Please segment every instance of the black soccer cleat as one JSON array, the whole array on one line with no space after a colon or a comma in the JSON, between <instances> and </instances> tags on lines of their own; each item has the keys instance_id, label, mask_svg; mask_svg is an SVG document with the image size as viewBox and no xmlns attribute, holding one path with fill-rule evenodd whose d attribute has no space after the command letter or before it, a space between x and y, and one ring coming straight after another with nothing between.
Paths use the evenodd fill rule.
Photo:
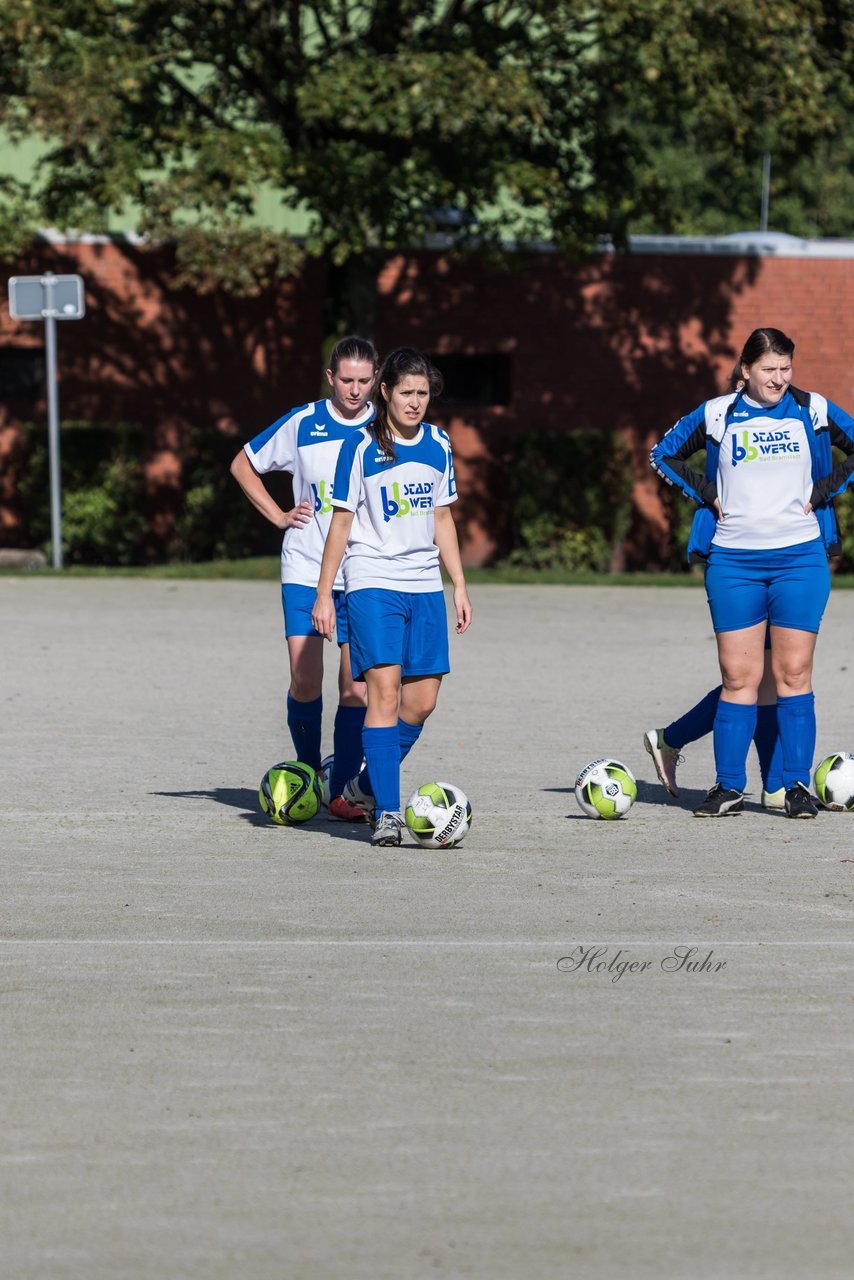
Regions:
<instances>
[{"instance_id":1,"label":"black soccer cleat","mask_svg":"<svg viewBox=\"0 0 854 1280\"><path fill-rule=\"evenodd\" d=\"M787 790L785 796L785 808L786 816L790 818L801 818L808 819L818 817L818 807L816 799L802 783L798 783L793 787Z\"/></svg>"},{"instance_id":2,"label":"black soccer cleat","mask_svg":"<svg viewBox=\"0 0 854 1280\"><path fill-rule=\"evenodd\" d=\"M701 817L708 817L727 816L744 812L744 792L724 788L721 783L716 783L709 791L705 799L694 811L694 816Z\"/></svg>"}]
</instances>

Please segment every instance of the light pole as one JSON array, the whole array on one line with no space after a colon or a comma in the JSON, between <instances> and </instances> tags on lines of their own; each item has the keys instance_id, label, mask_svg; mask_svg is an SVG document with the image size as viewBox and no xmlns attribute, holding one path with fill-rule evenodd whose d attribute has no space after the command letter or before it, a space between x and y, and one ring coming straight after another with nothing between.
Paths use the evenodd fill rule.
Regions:
<instances>
[{"instance_id":1,"label":"light pole","mask_svg":"<svg viewBox=\"0 0 854 1280\"><path fill-rule=\"evenodd\" d=\"M768 230L770 198L771 152L767 151L763 154L762 175L762 186L760 220L760 230L764 232Z\"/></svg>"},{"instance_id":2,"label":"light pole","mask_svg":"<svg viewBox=\"0 0 854 1280\"><path fill-rule=\"evenodd\" d=\"M51 522L52 562L55 569L63 568L61 514L61 482L57 346L56 321L81 319L86 312L82 277L75 275L56 275L47 271L43 276L22 276L10 278L7 285L11 318L27 320L43 319L45 327Z\"/></svg>"}]
</instances>

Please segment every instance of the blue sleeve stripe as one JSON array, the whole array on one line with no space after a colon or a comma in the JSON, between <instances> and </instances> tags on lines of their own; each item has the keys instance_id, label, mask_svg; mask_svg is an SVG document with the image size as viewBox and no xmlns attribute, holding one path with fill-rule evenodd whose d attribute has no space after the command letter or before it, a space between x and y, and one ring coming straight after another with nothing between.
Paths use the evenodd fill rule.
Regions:
<instances>
[{"instance_id":1,"label":"blue sleeve stripe","mask_svg":"<svg viewBox=\"0 0 854 1280\"><path fill-rule=\"evenodd\" d=\"M354 460L359 446L364 440L364 435L360 429L356 429L345 438L341 446L338 456L333 484L332 501L333 506L355 510L355 504L351 504L349 497L350 483Z\"/></svg>"},{"instance_id":2,"label":"blue sleeve stripe","mask_svg":"<svg viewBox=\"0 0 854 1280\"><path fill-rule=\"evenodd\" d=\"M687 483L683 476L672 469L664 462L660 460L652 464L658 475L668 483L677 487L687 496L702 505L703 499L694 487Z\"/></svg>"},{"instance_id":3,"label":"blue sleeve stripe","mask_svg":"<svg viewBox=\"0 0 854 1280\"><path fill-rule=\"evenodd\" d=\"M249 441L248 446L254 453L258 453L289 420L296 415L303 413L310 406L304 405L292 409L276 420L268 427Z\"/></svg>"},{"instance_id":4,"label":"blue sleeve stripe","mask_svg":"<svg viewBox=\"0 0 854 1280\"><path fill-rule=\"evenodd\" d=\"M852 451L854 451L854 419L843 409L832 402L827 402L829 424L836 427L848 440Z\"/></svg>"},{"instance_id":5,"label":"blue sleeve stripe","mask_svg":"<svg viewBox=\"0 0 854 1280\"><path fill-rule=\"evenodd\" d=\"M696 489L687 481L685 477L668 464L666 458L686 458L705 444L705 402L695 410L681 418L650 453L650 465L666 482L677 487L697 503L702 503L703 499Z\"/></svg>"}]
</instances>

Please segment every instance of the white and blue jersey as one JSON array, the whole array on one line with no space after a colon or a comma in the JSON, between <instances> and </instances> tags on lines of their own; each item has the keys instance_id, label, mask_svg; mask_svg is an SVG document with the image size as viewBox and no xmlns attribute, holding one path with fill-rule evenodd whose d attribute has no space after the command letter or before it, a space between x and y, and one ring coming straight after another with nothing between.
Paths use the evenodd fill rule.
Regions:
<instances>
[{"instance_id":1,"label":"white and blue jersey","mask_svg":"<svg viewBox=\"0 0 854 1280\"><path fill-rule=\"evenodd\" d=\"M356 432L342 444L334 479L332 504L355 513L343 566L347 593L366 588L419 593L442 591L438 549L434 540L434 509L454 502L457 496L450 442L445 431L424 422L412 442L395 438L395 458L388 458L365 427Z\"/></svg>"},{"instance_id":2,"label":"white and blue jersey","mask_svg":"<svg viewBox=\"0 0 854 1280\"><path fill-rule=\"evenodd\" d=\"M692 525L688 558L707 558L711 544L722 548L763 551L795 546L822 538L828 554L838 553L838 530L831 500L846 488L854 475L854 420L843 409L816 393L804 393L791 386L776 406L759 406L741 391L707 401L678 421L651 453L650 463L662 477L679 488L701 506ZM692 453L706 449L705 475L695 472L686 464ZM831 445L841 449L846 459L834 469ZM726 520L717 521L713 503L719 498ZM809 502L815 510L807 515L803 507Z\"/></svg>"},{"instance_id":3,"label":"white and blue jersey","mask_svg":"<svg viewBox=\"0 0 854 1280\"><path fill-rule=\"evenodd\" d=\"M255 470L262 475L272 471L283 471L292 474L295 506L307 499L313 506L313 518L303 527L292 526L284 532L281 561L282 583L317 587L325 541L331 524L333 487L337 460L343 442L374 414L370 403L358 419L347 419L338 413L330 400L326 399L292 409L244 445L244 450ZM343 576L339 570L333 589L343 590Z\"/></svg>"},{"instance_id":4,"label":"white and blue jersey","mask_svg":"<svg viewBox=\"0 0 854 1280\"><path fill-rule=\"evenodd\" d=\"M794 404L786 405L786 397L775 407L763 407L744 395L729 419L718 461L717 484L718 497L727 518L718 523L712 545L758 550L775 549L816 540L820 535L815 513L804 514L812 490L811 457L804 423Z\"/></svg>"}]
</instances>

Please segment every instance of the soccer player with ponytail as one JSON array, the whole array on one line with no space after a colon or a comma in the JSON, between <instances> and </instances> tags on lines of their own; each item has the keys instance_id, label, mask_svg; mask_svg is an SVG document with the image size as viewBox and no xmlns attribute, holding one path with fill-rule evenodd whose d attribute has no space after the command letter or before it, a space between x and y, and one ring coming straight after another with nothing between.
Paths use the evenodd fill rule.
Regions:
<instances>
[{"instance_id":1,"label":"soccer player with ponytail","mask_svg":"<svg viewBox=\"0 0 854 1280\"><path fill-rule=\"evenodd\" d=\"M467 631L472 616L450 504L457 498L450 442L444 430L423 421L430 403L442 390L441 375L420 352L401 347L386 358L379 376L374 418L344 442L338 460L332 501L335 509L326 542L312 618L315 629L331 641L336 627L333 586L343 558L353 673L367 684L367 713L362 737L367 771L343 790L346 801L359 800L376 815L372 844L393 846L402 843L400 764L419 737L424 723L435 707L443 675L449 670L448 626L439 560L451 578L457 634Z\"/></svg>"},{"instance_id":2,"label":"soccer player with ponytail","mask_svg":"<svg viewBox=\"0 0 854 1280\"><path fill-rule=\"evenodd\" d=\"M284 530L282 553L282 598L290 668L290 685L287 697L287 721L297 758L319 771L321 759L323 639L312 626L311 616L325 540L332 516L332 489L338 455L343 442L373 416L372 396L379 360L373 345L361 337L348 336L334 346L326 373L332 396L291 409L243 447L233 460L230 470L251 502L275 527ZM330 780L330 816L340 820L365 821L364 810L342 799L343 784L357 771L362 759L361 733L365 714L365 686L352 676L343 580L339 575L333 584L333 598L338 617L339 667L339 702L335 717L333 735L334 760ZM261 476L275 470L292 474L295 506L284 512L265 486Z\"/></svg>"},{"instance_id":3,"label":"soccer player with ponytail","mask_svg":"<svg viewBox=\"0 0 854 1280\"><path fill-rule=\"evenodd\" d=\"M688 549L689 557L706 561L706 591L717 641L722 683L714 718L715 784L695 811L697 817L725 816L743 811L747 752L757 724L757 696L763 673L766 631L770 628L771 664L777 691L777 726L781 748L785 814L791 818L814 818L818 811L809 791L816 727L811 677L816 639L830 590L828 556L839 553L839 535L832 500L846 489L854 476L854 418L817 392L803 392L792 385L794 342L777 328L759 328L750 335L739 358L743 386L735 392L706 402L678 421L651 453L651 465L697 504ZM705 475L691 471L686 460L702 447L706 450ZM845 459L834 467L832 446L841 451Z\"/></svg>"}]
</instances>

